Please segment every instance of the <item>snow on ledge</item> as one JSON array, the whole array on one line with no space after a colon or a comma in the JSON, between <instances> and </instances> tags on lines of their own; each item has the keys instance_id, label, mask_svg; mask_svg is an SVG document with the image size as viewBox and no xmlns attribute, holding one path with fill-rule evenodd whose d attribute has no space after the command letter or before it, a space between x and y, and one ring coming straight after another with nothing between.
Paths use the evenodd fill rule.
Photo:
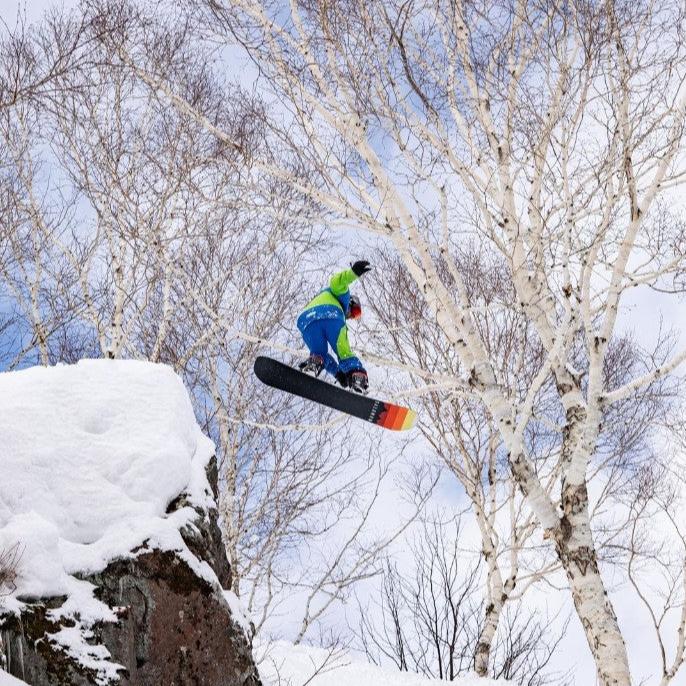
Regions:
<instances>
[{"instance_id":1,"label":"snow on ledge","mask_svg":"<svg viewBox=\"0 0 686 686\"><path fill-rule=\"evenodd\" d=\"M20 611L24 600L66 595L66 603L53 617L79 614L84 632L97 621L116 621L111 611L93 596L93 586L72 576L100 572L114 559L133 556L130 551L144 543L147 547L176 551L202 577L218 586L213 570L190 553L179 531L197 516L191 506L166 515L167 504L183 492L193 506L211 507L214 501L204 470L215 449L197 425L188 395L179 377L168 366L136 361L84 360L73 366L39 367L0 375L0 461L3 477L0 481L0 552L18 546L20 556L15 590L9 596L0 598L0 611ZM116 671L116 665L106 662L109 655L93 654L93 647L77 640L71 631L51 637L90 666L100 663L103 683Z\"/></svg>"},{"instance_id":2,"label":"snow on ledge","mask_svg":"<svg viewBox=\"0 0 686 686\"><path fill-rule=\"evenodd\" d=\"M237 595L232 590L224 590L223 595L229 607L230 613L235 624L237 624L243 632L248 640L250 640L253 632L247 612Z\"/></svg>"},{"instance_id":3,"label":"snow on ledge","mask_svg":"<svg viewBox=\"0 0 686 686\"><path fill-rule=\"evenodd\" d=\"M265 686L299 686L306 683L311 686L437 686L449 683L453 686L506 686L507 681L480 678L474 675L458 677L451 682L437 679L430 679L414 673L402 672L390 667L381 667L353 658L343 650L331 651L322 648L292 644L284 640L257 645L255 653L259 663L259 671Z\"/></svg>"}]
</instances>

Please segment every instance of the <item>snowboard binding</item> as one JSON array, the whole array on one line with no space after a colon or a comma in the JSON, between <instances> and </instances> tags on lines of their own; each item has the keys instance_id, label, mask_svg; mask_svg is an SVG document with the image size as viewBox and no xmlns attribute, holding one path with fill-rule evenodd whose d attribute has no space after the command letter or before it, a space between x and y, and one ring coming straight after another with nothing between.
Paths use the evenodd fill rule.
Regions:
<instances>
[{"instance_id":1,"label":"snowboard binding","mask_svg":"<svg viewBox=\"0 0 686 686\"><path fill-rule=\"evenodd\" d=\"M368 377L366 372L362 370L356 370L346 373L339 370L336 374L336 379L342 388L364 395L367 395L368 391Z\"/></svg>"},{"instance_id":2,"label":"snowboard binding","mask_svg":"<svg viewBox=\"0 0 686 686\"><path fill-rule=\"evenodd\" d=\"M366 372L359 370L349 372L348 379L348 388L355 392L365 395L369 392L368 381L368 376Z\"/></svg>"},{"instance_id":3,"label":"snowboard binding","mask_svg":"<svg viewBox=\"0 0 686 686\"><path fill-rule=\"evenodd\" d=\"M319 377L324 367L324 358L321 356L312 354L307 360L299 364L299 368L302 372L315 377Z\"/></svg>"},{"instance_id":4,"label":"snowboard binding","mask_svg":"<svg viewBox=\"0 0 686 686\"><path fill-rule=\"evenodd\" d=\"M356 370L348 372L338 371L335 376L340 386L350 391L364 395L367 395L369 390L367 373L363 370ZM311 354L308 359L298 365L298 369L302 372L316 378L320 376L325 367L325 362L323 357L315 354Z\"/></svg>"}]
</instances>

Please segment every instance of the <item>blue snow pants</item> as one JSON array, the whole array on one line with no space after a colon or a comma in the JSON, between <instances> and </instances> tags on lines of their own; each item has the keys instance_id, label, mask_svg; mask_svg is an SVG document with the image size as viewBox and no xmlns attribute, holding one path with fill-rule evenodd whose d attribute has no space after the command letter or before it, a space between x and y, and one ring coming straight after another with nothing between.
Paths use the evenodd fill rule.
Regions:
<instances>
[{"instance_id":1,"label":"blue snow pants","mask_svg":"<svg viewBox=\"0 0 686 686\"><path fill-rule=\"evenodd\" d=\"M320 319L309 322L304 328L298 327L311 354L318 355L324 359L325 368L328 373L334 375L339 371L339 364L329 352L329 345L335 352L340 332L345 323L338 319Z\"/></svg>"}]
</instances>

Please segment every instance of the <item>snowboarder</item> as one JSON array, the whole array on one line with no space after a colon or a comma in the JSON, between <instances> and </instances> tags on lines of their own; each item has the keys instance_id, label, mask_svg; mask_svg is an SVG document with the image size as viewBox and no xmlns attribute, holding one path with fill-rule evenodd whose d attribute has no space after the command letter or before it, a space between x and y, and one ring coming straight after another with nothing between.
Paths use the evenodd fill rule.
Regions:
<instances>
[{"instance_id":1,"label":"snowboarder","mask_svg":"<svg viewBox=\"0 0 686 686\"><path fill-rule=\"evenodd\" d=\"M349 345L346 319L358 319L362 313L360 299L349 293L349 285L372 268L369 262L361 260L355 262L350 268L334 275L330 280L329 287L321 291L306 307L297 320L297 325L310 352L310 357L299 365L301 371L318 377L324 369L335 378L342 387L361 393L366 393L368 389L368 375L358 357L354 355ZM329 353L329 346L335 351L338 361Z\"/></svg>"}]
</instances>

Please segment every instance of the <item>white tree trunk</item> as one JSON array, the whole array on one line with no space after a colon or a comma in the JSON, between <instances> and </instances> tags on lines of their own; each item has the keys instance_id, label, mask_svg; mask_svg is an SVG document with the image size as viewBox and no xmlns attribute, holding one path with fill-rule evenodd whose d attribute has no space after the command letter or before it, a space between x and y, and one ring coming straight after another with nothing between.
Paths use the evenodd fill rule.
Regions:
<instances>
[{"instance_id":1,"label":"white tree trunk","mask_svg":"<svg viewBox=\"0 0 686 686\"><path fill-rule=\"evenodd\" d=\"M595 659L599 682L603 686L630 686L631 680L626 648L617 619L600 574L590 523L587 481L587 465L595 447L600 426L595 403L585 406L579 387L560 387L562 400L567 409L561 457L562 468L561 501L563 513L555 537L557 553L567 575L574 604L585 631L590 649Z\"/></svg>"},{"instance_id":2,"label":"white tree trunk","mask_svg":"<svg viewBox=\"0 0 686 686\"><path fill-rule=\"evenodd\" d=\"M505 596L499 595L493 597L486 608L485 619L485 623L479 636L475 652L474 667L476 674L482 677L487 677L490 658L493 643L497 630L501 613L504 606Z\"/></svg>"},{"instance_id":3,"label":"white tree trunk","mask_svg":"<svg viewBox=\"0 0 686 686\"><path fill-rule=\"evenodd\" d=\"M570 498L565 497L565 501L573 503L575 512L563 517L556 545L559 558L566 572L576 610L584 628L589 646L595 660L599 682L603 686L631 686L631 681L626 648L617 619L600 574L588 520L588 499L586 487L582 486L567 494Z\"/></svg>"}]
</instances>

